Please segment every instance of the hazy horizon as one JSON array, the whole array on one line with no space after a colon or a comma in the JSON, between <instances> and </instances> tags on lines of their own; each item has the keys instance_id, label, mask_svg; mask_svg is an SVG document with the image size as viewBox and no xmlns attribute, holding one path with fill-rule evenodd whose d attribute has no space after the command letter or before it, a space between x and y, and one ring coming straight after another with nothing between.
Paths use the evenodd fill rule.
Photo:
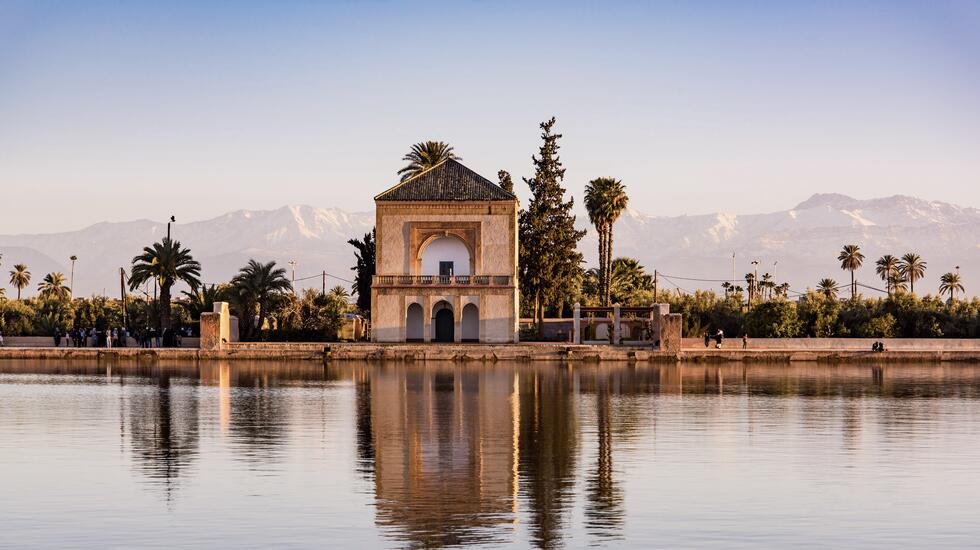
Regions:
<instances>
[{"instance_id":1,"label":"hazy horizon","mask_svg":"<svg viewBox=\"0 0 980 550\"><path fill-rule=\"evenodd\" d=\"M0 234L74 230L96 220L156 219L201 220L235 210L297 203L364 211L373 195L391 185L411 143L426 139L448 140L467 165L493 180L499 168L511 171L521 194L540 140L538 123L556 115L569 192L579 198L587 180L604 175L623 179L635 209L654 215L774 211L790 207L816 192L838 192L861 198L903 194L980 207L980 103L980 32L980 8L972 2L907 3L869 2L827 5L801 2L773 4L706 2L677 4L351 3L285 6L243 2L167 6L97 2L73 4L13 1L0 4L0 176L4 195Z\"/></svg>"}]
</instances>

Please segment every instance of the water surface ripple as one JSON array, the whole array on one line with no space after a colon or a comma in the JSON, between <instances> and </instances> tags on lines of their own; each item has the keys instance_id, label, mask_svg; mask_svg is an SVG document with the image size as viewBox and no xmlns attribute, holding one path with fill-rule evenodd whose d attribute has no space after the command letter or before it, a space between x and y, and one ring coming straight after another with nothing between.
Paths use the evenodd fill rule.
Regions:
<instances>
[{"instance_id":1,"label":"water surface ripple","mask_svg":"<svg viewBox=\"0 0 980 550\"><path fill-rule=\"evenodd\" d=\"M820 366L692 366L562 365L346 364L214 362L183 366L141 367L119 364L0 361L0 548L258 548L623 547L627 548L970 547L980 539L980 368L962 365Z\"/></svg>"}]
</instances>

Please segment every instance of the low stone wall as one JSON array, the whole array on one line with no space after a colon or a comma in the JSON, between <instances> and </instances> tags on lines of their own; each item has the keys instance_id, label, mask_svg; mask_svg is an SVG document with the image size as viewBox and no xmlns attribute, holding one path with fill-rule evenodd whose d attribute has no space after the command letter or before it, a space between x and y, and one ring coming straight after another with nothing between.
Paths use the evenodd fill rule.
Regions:
<instances>
[{"instance_id":1,"label":"low stone wall","mask_svg":"<svg viewBox=\"0 0 980 550\"><path fill-rule=\"evenodd\" d=\"M884 343L886 350L895 351L953 351L957 350L980 351L980 339L956 339L886 338L880 339L866 338L749 338L748 343L748 350L793 350L870 351L873 343L879 341ZM740 350L744 347L741 337L727 337L723 340L722 349ZM705 349L703 338L683 338L683 350ZM709 348L715 348L715 343L712 338Z\"/></svg>"},{"instance_id":2,"label":"low stone wall","mask_svg":"<svg viewBox=\"0 0 980 550\"><path fill-rule=\"evenodd\" d=\"M432 344L303 343L236 343L217 350L169 348L0 348L0 360L46 360L59 361L80 359L102 361L135 361L139 364L155 364L168 361L185 364L201 360L268 360L273 361L304 360L320 362L341 361L385 361L408 362L439 361L472 362L527 362L548 361L571 365L576 363L625 362L655 364L740 362L745 363L784 365L800 362L819 362L839 364L938 363L945 362L980 363L980 350L935 350L874 352L850 350L768 350L692 349L674 353L659 351L649 347L572 345L568 344L458 344L454 345Z\"/></svg>"}]
</instances>

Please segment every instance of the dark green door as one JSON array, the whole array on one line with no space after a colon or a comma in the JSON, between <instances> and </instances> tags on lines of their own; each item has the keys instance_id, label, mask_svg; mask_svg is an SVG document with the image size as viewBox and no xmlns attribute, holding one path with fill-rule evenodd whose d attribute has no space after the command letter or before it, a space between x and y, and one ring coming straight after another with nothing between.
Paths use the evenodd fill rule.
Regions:
<instances>
[{"instance_id":1,"label":"dark green door","mask_svg":"<svg viewBox=\"0 0 980 550\"><path fill-rule=\"evenodd\" d=\"M454 342L454 318L452 310L448 309L441 309L436 313L435 320L435 327L436 331L435 338L436 342Z\"/></svg>"}]
</instances>

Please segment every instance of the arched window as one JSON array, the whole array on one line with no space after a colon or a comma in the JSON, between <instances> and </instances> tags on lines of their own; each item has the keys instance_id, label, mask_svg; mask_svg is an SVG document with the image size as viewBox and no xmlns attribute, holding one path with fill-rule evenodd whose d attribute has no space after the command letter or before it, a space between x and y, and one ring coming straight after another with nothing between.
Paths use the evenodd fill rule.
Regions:
<instances>
[{"instance_id":1,"label":"arched window","mask_svg":"<svg viewBox=\"0 0 980 550\"><path fill-rule=\"evenodd\" d=\"M471 260L469 250L462 240L454 236L443 236L435 239L428 243L422 252L421 269L420 275L464 276L470 274L470 266Z\"/></svg>"}]
</instances>

